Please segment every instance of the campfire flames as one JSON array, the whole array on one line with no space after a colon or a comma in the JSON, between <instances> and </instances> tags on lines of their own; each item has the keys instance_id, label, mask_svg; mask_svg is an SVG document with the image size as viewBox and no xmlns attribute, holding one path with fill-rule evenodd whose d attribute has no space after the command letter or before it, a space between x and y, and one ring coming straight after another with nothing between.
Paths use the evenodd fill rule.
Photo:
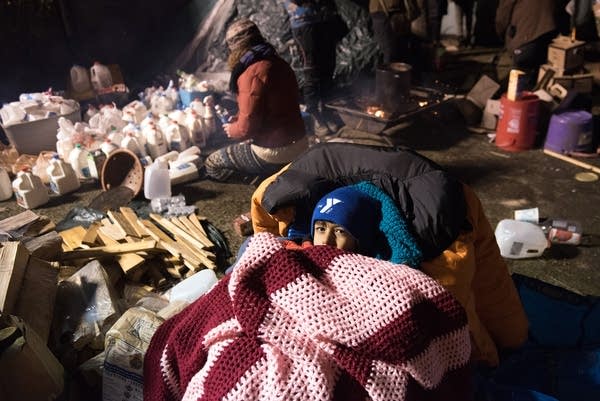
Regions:
<instances>
[{"instance_id":1,"label":"campfire flames","mask_svg":"<svg viewBox=\"0 0 600 401\"><path fill-rule=\"evenodd\" d=\"M366 113L381 119L388 119L390 118L392 113L386 111L379 106L373 105L366 107ZM418 101L418 106L421 108L426 106L430 103L427 101Z\"/></svg>"}]
</instances>

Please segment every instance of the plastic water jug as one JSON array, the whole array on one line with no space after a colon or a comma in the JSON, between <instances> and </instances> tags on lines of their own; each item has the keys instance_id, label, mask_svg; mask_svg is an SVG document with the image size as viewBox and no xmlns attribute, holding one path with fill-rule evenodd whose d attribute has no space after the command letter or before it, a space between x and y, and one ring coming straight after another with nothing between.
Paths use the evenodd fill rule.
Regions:
<instances>
[{"instance_id":1,"label":"plastic water jug","mask_svg":"<svg viewBox=\"0 0 600 401\"><path fill-rule=\"evenodd\" d=\"M90 178L91 177L88 164L87 157L88 152L84 148L81 144L76 144L73 150L70 152L68 160L70 164L76 173L77 177L80 179Z\"/></svg>"},{"instance_id":2,"label":"plastic water jug","mask_svg":"<svg viewBox=\"0 0 600 401\"><path fill-rule=\"evenodd\" d=\"M194 180L199 178L199 173L197 165L194 161L199 162L199 156L190 156L181 160L179 159L175 161L170 163L169 170L169 175L172 185L176 185Z\"/></svg>"},{"instance_id":3,"label":"plastic water jug","mask_svg":"<svg viewBox=\"0 0 600 401\"><path fill-rule=\"evenodd\" d=\"M47 187L43 185L41 179L30 172L26 170L23 170L18 173L16 178L12 183L13 192L15 193L17 204L26 209L32 209L42 205L49 201L49 197Z\"/></svg>"},{"instance_id":4,"label":"plastic water jug","mask_svg":"<svg viewBox=\"0 0 600 401\"><path fill-rule=\"evenodd\" d=\"M189 136L186 128L182 126L175 122L172 122L168 127L165 132L168 144L168 149L173 150L180 152L187 149Z\"/></svg>"},{"instance_id":5,"label":"plastic water jug","mask_svg":"<svg viewBox=\"0 0 600 401\"><path fill-rule=\"evenodd\" d=\"M206 144L206 138L204 134L203 121L194 110L190 109L186 116L185 125L188 129L190 136L191 142L203 148Z\"/></svg>"},{"instance_id":6,"label":"plastic water jug","mask_svg":"<svg viewBox=\"0 0 600 401\"><path fill-rule=\"evenodd\" d=\"M194 302L204 294L211 290L214 285L218 282L218 280L214 271L210 269L204 269L185 279L173 287L171 290L169 299L171 302L176 301L184 301L190 303Z\"/></svg>"},{"instance_id":7,"label":"plastic water jug","mask_svg":"<svg viewBox=\"0 0 600 401\"><path fill-rule=\"evenodd\" d=\"M144 175L144 195L146 199L163 198L167 198L171 196L171 185L169 176L169 172L166 162L159 160L157 160L146 168Z\"/></svg>"},{"instance_id":8,"label":"plastic water jug","mask_svg":"<svg viewBox=\"0 0 600 401\"><path fill-rule=\"evenodd\" d=\"M166 140L164 136L158 127L154 126L149 126L143 131L146 141L146 147L151 157L155 159L167 153L167 147Z\"/></svg>"},{"instance_id":9,"label":"plastic water jug","mask_svg":"<svg viewBox=\"0 0 600 401\"><path fill-rule=\"evenodd\" d=\"M545 249L549 247L549 242L542 228L535 224L529 222L507 219L499 221L495 231L495 236L502 256L506 258L515 259L529 258L541 256Z\"/></svg>"},{"instance_id":10,"label":"plastic water jug","mask_svg":"<svg viewBox=\"0 0 600 401\"><path fill-rule=\"evenodd\" d=\"M113 143L112 142L110 138L107 138L102 144L100 147L101 151L108 156L110 153L119 148L120 147Z\"/></svg>"},{"instance_id":11,"label":"plastic water jug","mask_svg":"<svg viewBox=\"0 0 600 401\"><path fill-rule=\"evenodd\" d=\"M91 178L98 180L100 180L101 176L102 168L108 156L100 149L95 149L97 150L90 151L87 156L88 166Z\"/></svg>"},{"instance_id":12,"label":"plastic water jug","mask_svg":"<svg viewBox=\"0 0 600 401\"><path fill-rule=\"evenodd\" d=\"M53 192L59 195L62 195L77 190L80 186L80 182L74 170L71 165L61 160L58 155L51 159L47 169L47 173L50 179L50 187Z\"/></svg>"},{"instance_id":13,"label":"plastic water jug","mask_svg":"<svg viewBox=\"0 0 600 401\"><path fill-rule=\"evenodd\" d=\"M147 108L140 100L135 100L123 107L123 114L129 113L133 118L133 123L140 124L146 116L148 112Z\"/></svg>"},{"instance_id":14,"label":"plastic water jug","mask_svg":"<svg viewBox=\"0 0 600 401\"><path fill-rule=\"evenodd\" d=\"M115 128L113 128L110 133L109 133L107 138L111 140L111 142L117 146L122 146L122 142L124 138L123 134Z\"/></svg>"},{"instance_id":15,"label":"plastic water jug","mask_svg":"<svg viewBox=\"0 0 600 401\"><path fill-rule=\"evenodd\" d=\"M71 86L75 92L86 92L92 88L89 74L87 69L79 65L73 65L70 70L70 76Z\"/></svg>"},{"instance_id":16,"label":"plastic water jug","mask_svg":"<svg viewBox=\"0 0 600 401\"><path fill-rule=\"evenodd\" d=\"M141 159L147 155L143 146L138 139L132 132L126 135L121 144L121 147L129 150L133 153Z\"/></svg>"},{"instance_id":17,"label":"plastic water jug","mask_svg":"<svg viewBox=\"0 0 600 401\"><path fill-rule=\"evenodd\" d=\"M0 201L6 200L12 197L13 193L11 180L10 179L8 173L4 168L0 167Z\"/></svg>"},{"instance_id":18,"label":"plastic water jug","mask_svg":"<svg viewBox=\"0 0 600 401\"><path fill-rule=\"evenodd\" d=\"M98 62L94 62L94 65L90 69L91 82L93 87L97 91L111 87L113 84L112 76L109 68L106 66Z\"/></svg>"}]
</instances>

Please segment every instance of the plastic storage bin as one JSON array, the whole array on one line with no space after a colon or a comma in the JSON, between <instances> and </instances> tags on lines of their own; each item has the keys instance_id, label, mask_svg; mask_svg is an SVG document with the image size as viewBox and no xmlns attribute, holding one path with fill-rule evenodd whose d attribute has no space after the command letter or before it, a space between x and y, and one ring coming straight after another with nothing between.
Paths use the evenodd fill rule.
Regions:
<instances>
[{"instance_id":1,"label":"plastic storage bin","mask_svg":"<svg viewBox=\"0 0 600 401\"><path fill-rule=\"evenodd\" d=\"M198 98L202 101L205 97L212 94L211 92L207 91L188 91L183 89L179 89L179 94L181 103L183 107L188 107L194 99Z\"/></svg>"},{"instance_id":2,"label":"plastic storage bin","mask_svg":"<svg viewBox=\"0 0 600 401\"><path fill-rule=\"evenodd\" d=\"M59 116L53 116L45 119L25 122L2 127L11 145L15 147L20 154L28 154L37 155L43 151L52 151L56 149L58 121ZM62 116L74 122L81 121L81 113L79 109L71 113Z\"/></svg>"}]
</instances>

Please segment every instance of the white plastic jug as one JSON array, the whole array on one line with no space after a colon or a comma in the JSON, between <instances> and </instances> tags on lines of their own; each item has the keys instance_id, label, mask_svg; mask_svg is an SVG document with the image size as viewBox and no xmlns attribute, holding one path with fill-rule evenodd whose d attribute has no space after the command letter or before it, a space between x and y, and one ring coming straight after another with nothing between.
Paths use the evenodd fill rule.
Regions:
<instances>
[{"instance_id":1,"label":"white plastic jug","mask_svg":"<svg viewBox=\"0 0 600 401\"><path fill-rule=\"evenodd\" d=\"M206 138L204 134L203 121L194 110L190 109L190 110L187 114L185 125L188 128L191 140L191 142L203 148L206 144Z\"/></svg>"},{"instance_id":2,"label":"white plastic jug","mask_svg":"<svg viewBox=\"0 0 600 401\"><path fill-rule=\"evenodd\" d=\"M0 201L6 200L12 197L13 193L11 181L7 171L4 168L0 167Z\"/></svg>"},{"instance_id":3,"label":"white plastic jug","mask_svg":"<svg viewBox=\"0 0 600 401\"><path fill-rule=\"evenodd\" d=\"M178 159L177 161L170 163L169 171L169 175L172 185L175 185L191 181L199 178L199 173L197 165L194 161L199 161L199 156L191 156L182 160Z\"/></svg>"},{"instance_id":4,"label":"white plastic jug","mask_svg":"<svg viewBox=\"0 0 600 401\"><path fill-rule=\"evenodd\" d=\"M146 141L146 147L151 157L155 159L167 153L167 147L166 140L164 136L158 127L154 126L149 126L143 131Z\"/></svg>"},{"instance_id":5,"label":"white plastic jug","mask_svg":"<svg viewBox=\"0 0 600 401\"><path fill-rule=\"evenodd\" d=\"M94 65L90 69L91 83L95 90L100 90L108 88L112 86L113 84L112 76L109 68L106 66L98 62L94 62Z\"/></svg>"},{"instance_id":6,"label":"white plastic jug","mask_svg":"<svg viewBox=\"0 0 600 401\"><path fill-rule=\"evenodd\" d=\"M80 144L76 144L72 151L70 153L68 159L70 165L71 165L79 179L91 178L87 158L88 151Z\"/></svg>"},{"instance_id":7,"label":"white plastic jug","mask_svg":"<svg viewBox=\"0 0 600 401\"><path fill-rule=\"evenodd\" d=\"M25 170L23 170L18 173L16 178L12 183L13 192L15 193L17 204L24 208L29 209L35 208L49 202L49 197L47 187L43 185L41 179L30 172Z\"/></svg>"},{"instance_id":8,"label":"white plastic jug","mask_svg":"<svg viewBox=\"0 0 600 401\"><path fill-rule=\"evenodd\" d=\"M136 124L140 124L144 119L147 115L148 111L146 107L140 100L135 100L123 107L123 113L129 113L133 116L133 120Z\"/></svg>"},{"instance_id":9,"label":"white plastic jug","mask_svg":"<svg viewBox=\"0 0 600 401\"><path fill-rule=\"evenodd\" d=\"M189 135L186 128L182 126L175 122L172 122L168 127L165 132L168 144L169 150L174 150L180 152L187 149L188 145Z\"/></svg>"},{"instance_id":10,"label":"white plastic jug","mask_svg":"<svg viewBox=\"0 0 600 401\"><path fill-rule=\"evenodd\" d=\"M112 143L118 146L122 146L122 142L124 138L123 134L118 130L115 128L113 129L112 129L107 138L111 140Z\"/></svg>"},{"instance_id":11,"label":"white plastic jug","mask_svg":"<svg viewBox=\"0 0 600 401\"><path fill-rule=\"evenodd\" d=\"M549 247L549 242L541 227L535 224L529 222L507 219L499 221L495 231L495 236L502 256L506 258L515 259L529 258L541 256L545 249Z\"/></svg>"},{"instance_id":12,"label":"white plastic jug","mask_svg":"<svg viewBox=\"0 0 600 401\"><path fill-rule=\"evenodd\" d=\"M90 77L87 69L79 65L73 65L70 70L70 76L71 86L75 92L85 92L91 89Z\"/></svg>"},{"instance_id":13,"label":"white plastic jug","mask_svg":"<svg viewBox=\"0 0 600 401\"><path fill-rule=\"evenodd\" d=\"M107 156L115 150L119 148L119 146L118 146L112 142L110 138L108 138L101 144L100 148Z\"/></svg>"},{"instance_id":14,"label":"white plastic jug","mask_svg":"<svg viewBox=\"0 0 600 401\"><path fill-rule=\"evenodd\" d=\"M143 145L142 145L138 139L133 133L128 133L125 137L121 143L121 147L129 150L133 152L137 157L142 158L147 155Z\"/></svg>"},{"instance_id":15,"label":"white plastic jug","mask_svg":"<svg viewBox=\"0 0 600 401\"><path fill-rule=\"evenodd\" d=\"M171 302L176 301L184 301L190 303L194 302L204 294L211 290L214 285L218 282L218 280L214 271L210 269L204 269L185 279L176 285L171 290L169 299Z\"/></svg>"},{"instance_id":16,"label":"white plastic jug","mask_svg":"<svg viewBox=\"0 0 600 401\"><path fill-rule=\"evenodd\" d=\"M169 176L169 172L166 162L159 160L157 160L146 168L144 175L144 195L146 199L163 198L167 198L171 196L171 184Z\"/></svg>"},{"instance_id":17,"label":"white plastic jug","mask_svg":"<svg viewBox=\"0 0 600 401\"><path fill-rule=\"evenodd\" d=\"M47 171L50 181L50 187L53 192L59 195L67 194L76 190L80 187L80 182L74 170L71 165L63 161L57 156L50 160Z\"/></svg>"}]
</instances>

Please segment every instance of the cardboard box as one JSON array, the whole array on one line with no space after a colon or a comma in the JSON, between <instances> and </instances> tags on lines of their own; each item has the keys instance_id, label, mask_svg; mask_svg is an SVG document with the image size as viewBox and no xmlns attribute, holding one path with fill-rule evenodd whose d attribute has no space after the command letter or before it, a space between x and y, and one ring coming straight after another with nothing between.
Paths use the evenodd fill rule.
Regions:
<instances>
[{"instance_id":1,"label":"cardboard box","mask_svg":"<svg viewBox=\"0 0 600 401\"><path fill-rule=\"evenodd\" d=\"M584 46L585 42L581 41L572 41L568 36L557 36L549 46L547 59L549 64L559 70L567 71L579 68L584 65Z\"/></svg>"},{"instance_id":2,"label":"cardboard box","mask_svg":"<svg viewBox=\"0 0 600 401\"><path fill-rule=\"evenodd\" d=\"M594 82L594 76L583 68L577 69L574 74L563 75L559 70L548 64L545 64L540 67L538 74L538 82L540 81L548 69L552 69L555 73L548 83L548 87L551 87L554 83L558 83L567 90L576 90L581 93L592 93Z\"/></svg>"},{"instance_id":3,"label":"cardboard box","mask_svg":"<svg viewBox=\"0 0 600 401\"><path fill-rule=\"evenodd\" d=\"M0 312L18 316L24 320L36 333L45 344L48 339L52 322L57 285L58 270L53 268L49 263L35 257L31 257L29 252L25 246L18 242L6 242L0 244Z\"/></svg>"},{"instance_id":4,"label":"cardboard box","mask_svg":"<svg viewBox=\"0 0 600 401\"><path fill-rule=\"evenodd\" d=\"M56 400L62 393L64 389L64 368L46 346L41 338L21 319L15 316L7 315L0 315L0 330L4 329L13 331L12 335L3 341L3 348L0 354L0 399L4 401L49 401Z\"/></svg>"}]
</instances>

